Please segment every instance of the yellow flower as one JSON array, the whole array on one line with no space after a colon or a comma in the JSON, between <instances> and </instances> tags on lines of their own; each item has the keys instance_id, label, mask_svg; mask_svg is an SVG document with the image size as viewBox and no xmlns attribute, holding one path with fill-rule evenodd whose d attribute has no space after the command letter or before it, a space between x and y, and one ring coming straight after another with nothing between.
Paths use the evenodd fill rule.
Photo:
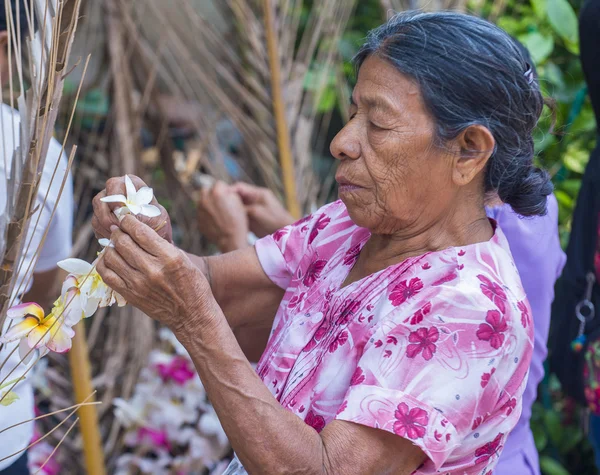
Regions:
<instances>
[{"instance_id":1,"label":"yellow flower","mask_svg":"<svg viewBox=\"0 0 600 475\"><path fill-rule=\"evenodd\" d=\"M52 312L46 316L42 308L37 303L23 303L9 309L6 316L11 319L25 318L23 321L11 327L0 339L1 343L8 343L13 341L20 340L19 353L23 362L27 363L33 354L30 350L35 349L40 351L40 357L51 351L62 353L68 351L71 347L71 339L74 335L72 328L65 323L65 316L61 313L64 307L60 305L54 308Z\"/></svg>"}]
</instances>

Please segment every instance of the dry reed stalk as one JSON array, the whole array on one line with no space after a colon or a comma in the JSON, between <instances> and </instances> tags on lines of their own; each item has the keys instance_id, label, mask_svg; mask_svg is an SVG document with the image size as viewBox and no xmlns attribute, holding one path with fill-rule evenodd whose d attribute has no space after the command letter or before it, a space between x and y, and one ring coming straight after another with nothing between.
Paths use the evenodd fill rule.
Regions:
<instances>
[{"instance_id":1,"label":"dry reed stalk","mask_svg":"<svg viewBox=\"0 0 600 475\"><path fill-rule=\"evenodd\" d=\"M7 226L0 226L5 231L0 240L2 244L0 258L0 326L4 322L6 311L18 274L15 270L19 263L25 242L24 235L30 218L35 209L31 207L38 190L40 175L45 163L45 158L52 135L62 92L68 58L77 23L79 7L79 0L74 0L65 4L47 3L53 0L37 0L34 5L39 17L50 21L42 21L42 29L35 38L31 37L28 42L30 54L33 58L32 89L26 93L22 92L19 98L19 107L21 118L20 145L15 152L12 159L11 174L12 182L18 185L8 191L7 207L5 215L8 221ZM20 80L22 84L22 66L18 66ZM14 21L9 28L13 31L17 30ZM20 48L12 45L12 50L21 53Z\"/></svg>"}]
</instances>

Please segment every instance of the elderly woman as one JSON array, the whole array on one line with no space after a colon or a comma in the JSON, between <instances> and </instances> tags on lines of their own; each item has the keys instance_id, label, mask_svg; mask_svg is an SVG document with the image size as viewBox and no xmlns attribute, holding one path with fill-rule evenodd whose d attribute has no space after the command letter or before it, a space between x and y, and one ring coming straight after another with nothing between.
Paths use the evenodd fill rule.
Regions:
<instances>
[{"instance_id":1,"label":"elderly woman","mask_svg":"<svg viewBox=\"0 0 600 475\"><path fill-rule=\"evenodd\" d=\"M530 310L504 235L483 209L486 194L495 193L521 215L543 215L552 187L546 174L533 166L533 132L544 103L530 66L509 36L484 20L458 14L399 14L371 33L357 56L358 80L353 92L350 120L330 144L333 155L340 161L337 176L340 200L319 210L314 215L258 241L254 247L210 258L191 257L171 245L167 213L144 223L128 215L119 223L101 197L124 192L123 179L111 179L95 201L94 227L98 236L111 237L114 243L97 266L103 280L147 314L170 327L189 352L241 464L250 473L303 473L486 474L492 471L508 435L518 420L534 342ZM257 349L238 346L233 331L271 334L255 373L245 356Z\"/></svg>"}]
</instances>

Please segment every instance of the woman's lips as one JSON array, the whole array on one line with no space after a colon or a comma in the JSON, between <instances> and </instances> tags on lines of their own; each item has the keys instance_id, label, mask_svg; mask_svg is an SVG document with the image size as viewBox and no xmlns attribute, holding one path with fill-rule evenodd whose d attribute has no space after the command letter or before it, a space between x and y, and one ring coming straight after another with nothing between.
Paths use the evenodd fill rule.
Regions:
<instances>
[{"instance_id":1,"label":"woman's lips","mask_svg":"<svg viewBox=\"0 0 600 475\"><path fill-rule=\"evenodd\" d=\"M341 182L338 186L338 192L341 193L346 193L356 191L361 189L363 188L357 185L347 183L341 184Z\"/></svg>"}]
</instances>

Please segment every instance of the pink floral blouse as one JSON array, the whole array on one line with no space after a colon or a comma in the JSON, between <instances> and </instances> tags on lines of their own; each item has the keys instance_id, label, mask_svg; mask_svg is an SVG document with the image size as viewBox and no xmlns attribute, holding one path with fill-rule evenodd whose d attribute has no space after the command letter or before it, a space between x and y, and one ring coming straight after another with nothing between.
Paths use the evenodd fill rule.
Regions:
<instances>
[{"instance_id":1,"label":"pink floral blouse","mask_svg":"<svg viewBox=\"0 0 600 475\"><path fill-rule=\"evenodd\" d=\"M335 418L393 432L419 446L429 458L415 474L491 474L507 436L518 421L533 345L533 328L528 304L506 240L499 228L488 242L424 254L395 265L341 288L370 232L353 224L343 203L338 201L256 243L258 257L267 275L286 292L275 319L269 342L256 370L279 402L319 432Z\"/></svg>"}]
</instances>

